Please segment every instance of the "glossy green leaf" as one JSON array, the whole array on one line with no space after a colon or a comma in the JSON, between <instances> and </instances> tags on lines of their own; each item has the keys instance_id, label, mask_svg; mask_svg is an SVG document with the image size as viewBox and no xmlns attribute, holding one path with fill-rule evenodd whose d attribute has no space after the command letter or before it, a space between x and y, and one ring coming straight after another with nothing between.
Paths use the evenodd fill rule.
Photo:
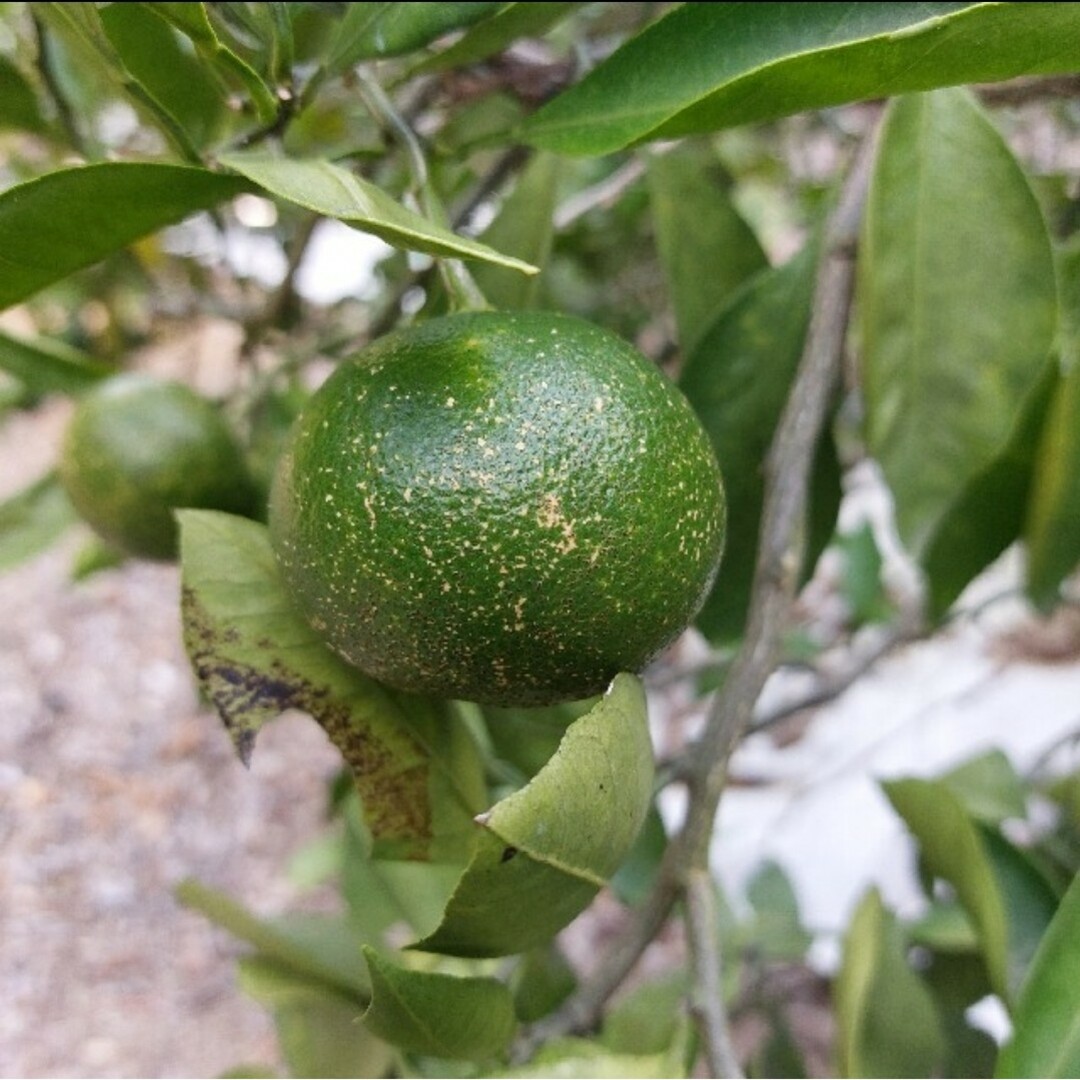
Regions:
<instances>
[{"instance_id":1,"label":"glossy green leaf","mask_svg":"<svg viewBox=\"0 0 1080 1080\"><path fill-rule=\"evenodd\" d=\"M645 1080L649 1078L662 1078L670 1080L688 1075L682 1058L681 1047L663 1053L638 1055L612 1052L591 1040L567 1038L546 1045L532 1062L507 1070L488 1073L488 1077L509 1080Z\"/></svg>"},{"instance_id":2,"label":"glossy green leaf","mask_svg":"<svg viewBox=\"0 0 1080 1080\"><path fill-rule=\"evenodd\" d=\"M840 593L847 607L852 623L857 626L888 619L892 609L881 578L883 559L875 538L873 528L865 521L858 529L840 536L836 545L843 559L843 570L840 585Z\"/></svg>"},{"instance_id":3,"label":"glossy green leaf","mask_svg":"<svg viewBox=\"0 0 1080 1080\"><path fill-rule=\"evenodd\" d=\"M514 970L511 983L516 1017L523 1023L532 1023L549 1014L573 992L577 985L577 978L573 969L556 942L552 942L547 945L536 948L524 955Z\"/></svg>"},{"instance_id":4,"label":"glossy green leaf","mask_svg":"<svg viewBox=\"0 0 1080 1080\"><path fill-rule=\"evenodd\" d=\"M61 169L0 192L0 249L3 253L4 272L0 277L0 309L11 305L122 248L141 237L229 199L250 187L244 179L187 166L153 163L113 162Z\"/></svg>"},{"instance_id":5,"label":"glossy green leaf","mask_svg":"<svg viewBox=\"0 0 1080 1080\"><path fill-rule=\"evenodd\" d=\"M685 1017L685 1003L690 990L689 971L685 968L679 968L655 977L627 989L611 1006L605 1015L600 1041L611 1052L628 1055L646 1055L663 1053L669 1049L679 1034L680 1023Z\"/></svg>"},{"instance_id":6,"label":"glossy green leaf","mask_svg":"<svg viewBox=\"0 0 1080 1080\"><path fill-rule=\"evenodd\" d=\"M41 133L47 131L48 126L42 115L36 94L19 69L5 57L0 54L0 129L10 129Z\"/></svg>"},{"instance_id":7,"label":"glossy green leaf","mask_svg":"<svg viewBox=\"0 0 1080 1080\"><path fill-rule=\"evenodd\" d=\"M501 10L465 32L459 40L413 68L414 74L427 73L470 65L502 51L519 39L538 37L583 4L573 2L520 2L501 5Z\"/></svg>"},{"instance_id":8,"label":"glossy green leaf","mask_svg":"<svg viewBox=\"0 0 1080 1080\"><path fill-rule=\"evenodd\" d=\"M263 79L249 64L222 41L210 21L205 3L179 2L148 2L145 6L189 37L201 55L221 72L226 73L238 80L250 95L260 122L271 123L277 115L279 103Z\"/></svg>"},{"instance_id":9,"label":"glossy green leaf","mask_svg":"<svg viewBox=\"0 0 1080 1080\"><path fill-rule=\"evenodd\" d=\"M438 925L447 901L460 877L462 866L457 863L394 861L375 858L376 846L363 820L363 812L356 795L351 793L343 813L345 824L341 871L341 891L349 907L351 924L362 941L374 944L383 944L390 928L410 927L415 936L423 936Z\"/></svg>"},{"instance_id":10,"label":"glossy green leaf","mask_svg":"<svg viewBox=\"0 0 1080 1080\"><path fill-rule=\"evenodd\" d=\"M925 864L931 873L950 883L974 925L993 989L1006 1002L1010 1001L1029 963L1037 941L1052 915L1056 899L1050 887L1031 863L996 832L979 826L968 813L961 800L944 782L907 779L882 784L884 791L917 840Z\"/></svg>"},{"instance_id":11,"label":"glossy green leaf","mask_svg":"<svg viewBox=\"0 0 1080 1080\"><path fill-rule=\"evenodd\" d=\"M325 916L313 934L310 921L304 931L299 924L277 923L256 917L229 896L192 879L179 883L175 891L177 900L186 907L198 912L290 973L362 1006L367 1001L370 989L359 948L339 919L331 922Z\"/></svg>"},{"instance_id":12,"label":"glossy green leaf","mask_svg":"<svg viewBox=\"0 0 1080 1080\"><path fill-rule=\"evenodd\" d=\"M467 849L473 828L472 817L485 802L481 765L471 738L444 703L387 689L337 659L291 605L279 576L266 528L258 523L218 512L185 510L177 513L181 524L182 604L185 643L202 691L217 708L243 758L249 758L260 726L291 707L307 712L324 728L353 771L367 824L379 855L453 861Z\"/></svg>"},{"instance_id":13,"label":"glossy green leaf","mask_svg":"<svg viewBox=\"0 0 1080 1080\"><path fill-rule=\"evenodd\" d=\"M1007 819L1024 819L1027 814L1025 785L1007 755L999 749L994 749L969 760L937 778L958 797L969 814L977 820L996 825Z\"/></svg>"},{"instance_id":14,"label":"glossy green leaf","mask_svg":"<svg viewBox=\"0 0 1080 1080\"><path fill-rule=\"evenodd\" d=\"M652 889L668 846L668 836L661 815L654 804L650 809L638 837L610 882L611 891L624 905L635 906L644 902Z\"/></svg>"},{"instance_id":15,"label":"glossy green leaf","mask_svg":"<svg viewBox=\"0 0 1080 1080\"><path fill-rule=\"evenodd\" d=\"M0 330L0 369L15 377L28 389L37 394L56 392L68 394L80 393L117 371L114 367L96 360L62 342L41 338L31 340L15 336Z\"/></svg>"},{"instance_id":16,"label":"glossy green leaf","mask_svg":"<svg viewBox=\"0 0 1080 1080\"><path fill-rule=\"evenodd\" d=\"M299 976L286 966L258 954L237 961L237 980L241 990L273 1012L278 1042L290 1076L333 1078L376 1077L388 1075L393 1063L393 1049L358 1023L363 1007L354 1001L328 992L318 984Z\"/></svg>"},{"instance_id":17,"label":"glossy green leaf","mask_svg":"<svg viewBox=\"0 0 1080 1080\"><path fill-rule=\"evenodd\" d=\"M972 1026L968 1019L971 1008L991 994L984 964L974 948L967 951L922 953L919 957L919 974L933 996L940 1026L946 1041L946 1052L944 1060L936 1075L944 1077L987 1077L992 1075L998 1049L996 1042L984 1031Z\"/></svg>"},{"instance_id":18,"label":"glossy green leaf","mask_svg":"<svg viewBox=\"0 0 1080 1080\"><path fill-rule=\"evenodd\" d=\"M450 899L441 925L414 947L426 950L464 956L490 956L522 952L547 941L584 909L622 861L636 839L652 800L653 763L643 687L634 675L618 675L603 698L569 729L555 754L526 787L503 800L478 819L483 828L466 871Z\"/></svg>"},{"instance_id":19,"label":"glossy green leaf","mask_svg":"<svg viewBox=\"0 0 1080 1080\"><path fill-rule=\"evenodd\" d=\"M376 236L397 247L443 256L481 260L529 274L537 272L537 268L520 260L503 255L476 241L461 237L397 203L380 189L341 167L325 160L295 160L271 157L260 151L223 153L219 159L223 165L243 175L272 195Z\"/></svg>"},{"instance_id":20,"label":"glossy green leaf","mask_svg":"<svg viewBox=\"0 0 1080 1080\"><path fill-rule=\"evenodd\" d=\"M939 87L1005 79L1025 74L1075 71L1080 60L1080 9L1060 4L939 3L931 6L902 3L690 3L679 6L624 45L576 85L536 113L523 127L524 138L538 146L570 154L605 154L645 140L675 137L770 119L809 109Z\"/></svg>"},{"instance_id":21,"label":"glossy green leaf","mask_svg":"<svg viewBox=\"0 0 1080 1080\"><path fill-rule=\"evenodd\" d=\"M483 706L481 712L488 730L494 756L515 768L524 780L529 779L543 767L556 751L569 726L587 712L598 699L589 699L582 702L571 702L536 708Z\"/></svg>"},{"instance_id":22,"label":"glossy green leaf","mask_svg":"<svg viewBox=\"0 0 1080 1080\"><path fill-rule=\"evenodd\" d=\"M729 512L724 555L715 585L696 623L709 640L722 641L736 637L743 632L755 563L764 493L764 461L802 353L814 285L815 257L812 244L782 268L763 271L745 284L703 336L685 366L678 382L709 433L723 476Z\"/></svg>"},{"instance_id":23,"label":"glossy green leaf","mask_svg":"<svg viewBox=\"0 0 1080 1080\"><path fill-rule=\"evenodd\" d=\"M1008 923L1008 989L1010 1002L1027 974L1038 946L1056 910L1058 895L1036 858L1011 843L997 830L982 825L980 831L1005 907Z\"/></svg>"},{"instance_id":24,"label":"glossy green leaf","mask_svg":"<svg viewBox=\"0 0 1080 1080\"><path fill-rule=\"evenodd\" d=\"M1027 585L1029 593L1038 605L1048 609L1057 599L1061 583L1080 564L1080 363L1075 362L1057 382L1050 399L1044 426L1034 451L1034 467L1024 533L1027 549ZM1073 298L1073 305L1080 308L1080 298Z\"/></svg>"},{"instance_id":25,"label":"glossy green leaf","mask_svg":"<svg viewBox=\"0 0 1080 1080\"><path fill-rule=\"evenodd\" d=\"M48 2L38 4L38 13L52 28L84 54L90 64L99 70L165 137L183 160L192 165L202 165L198 151L188 132L167 104L129 68L125 58L114 44L106 30L102 10L95 4L72 2ZM144 71L154 72L153 65L147 65L143 55L137 53L137 66ZM155 72L154 81L162 81Z\"/></svg>"},{"instance_id":26,"label":"glossy green leaf","mask_svg":"<svg viewBox=\"0 0 1080 1080\"><path fill-rule=\"evenodd\" d=\"M728 195L731 182L715 153L706 145L687 143L668 153L649 155L647 173L656 241L675 312L679 344L684 356L691 356L700 338L730 301L738 286L769 263L754 233L735 208Z\"/></svg>"},{"instance_id":27,"label":"glossy green leaf","mask_svg":"<svg viewBox=\"0 0 1080 1080\"><path fill-rule=\"evenodd\" d=\"M1062 1078L1080 1075L1080 981L1076 978L1080 963L1080 878L1079 874L1072 882L1039 946L1027 978L1022 987L1013 1017L1015 1035L1001 1053L996 1072L997 1077L1035 1077Z\"/></svg>"},{"instance_id":28,"label":"glossy green leaf","mask_svg":"<svg viewBox=\"0 0 1080 1080\"><path fill-rule=\"evenodd\" d=\"M489 977L461 977L434 972L410 970L391 963L370 948L365 948L372 988L372 1002L362 1018L365 1027L392 1045L413 1053L457 1060L484 1060L500 1056L507 1048L516 1026L512 995L505 984Z\"/></svg>"},{"instance_id":29,"label":"glossy green leaf","mask_svg":"<svg viewBox=\"0 0 1080 1080\"><path fill-rule=\"evenodd\" d=\"M755 916L740 927L739 936L753 953L771 959L797 962L803 960L814 938L802 925L795 891L790 881L779 865L767 860L753 876L747 886L747 897Z\"/></svg>"},{"instance_id":30,"label":"glossy green leaf","mask_svg":"<svg viewBox=\"0 0 1080 1080\"><path fill-rule=\"evenodd\" d=\"M551 250L559 161L554 155L542 153L535 156L522 172L513 190L503 203L497 215L479 239L493 249L518 258L531 265L544 268ZM502 267L480 264L473 271L474 278L488 302L499 311L536 307L539 284L539 276L527 277Z\"/></svg>"},{"instance_id":31,"label":"glossy green leaf","mask_svg":"<svg viewBox=\"0 0 1080 1080\"><path fill-rule=\"evenodd\" d=\"M127 69L181 125L198 145L204 145L215 133L224 111L223 96L215 82L209 77L206 66L181 44L169 24L141 3L113 3L99 10L105 32Z\"/></svg>"},{"instance_id":32,"label":"glossy green leaf","mask_svg":"<svg viewBox=\"0 0 1080 1080\"><path fill-rule=\"evenodd\" d=\"M126 554L95 535L91 535L74 555L69 572L70 580L77 583L85 580L96 574L122 565L127 558Z\"/></svg>"},{"instance_id":33,"label":"glossy green leaf","mask_svg":"<svg viewBox=\"0 0 1080 1080\"><path fill-rule=\"evenodd\" d=\"M0 503L0 571L4 571L37 555L58 540L78 519L55 473L50 473L37 481Z\"/></svg>"},{"instance_id":34,"label":"glossy green leaf","mask_svg":"<svg viewBox=\"0 0 1080 1080\"><path fill-rule=\"evenodd\" d=\"M1051 356L1044 363L1043 373L1025 400L1003 450L971 480L955 502L951 504L940 521L921 561L928 583L928 606L933 617L941 620L969 583L1022 534L1032 486L1036 483L1036 461L1040 440L1059 381L1057 359Z\"/></svg>"},{"instance_id":35,"label":"glossy green leaf","mask_svg":"<svg viewBox=\"0 0 1080 1080\"><path fill-rule=\"evenodd\" d=\"M672 1079L687 1076L690 1037L687 1023L682 1023L670 1048L659 1054L632 1054L613 1052L594 1039L570 1038L555 1039L545 1044L528 1064L483 1074L487 1077L532 1078L539 1080L568 1080L572 1078L592 1078L596 1080L635 1080L647 1077Z\"/></svg>"},{"instance_id":36,"label":"glossy green leaf","mask_svg":"<svg viewBox=\"0 0 1080 1080\"><path fill-rule=\"evenodd\" d=\"M1060 314L1058 348L1063 370L1069 371L1080 362L1080 233L1075 233L1055 250Z\"/></svg>"},{"instance_id":37,"label":"glossy green leaf","mask_svg":"<svg viewBox=\"0 0 1080 1080\"><path fill-rule=\"evenodd\" d=\"M449 31L468 26L492 14L505 5L498 2L469 3L393 2L369 3L348 4L335 35L334 44L324 64L327 75L340 74L360 61L407 53L426 45Z\"/></svg>"},{"instance_id":38,"label":"glossy green leaf","mask_svg":"<svg viewBox=\"0 0 1080 1080\"><path fill-rule=\"evenodd\" d=\"M914 922L907 926L908 935L912 943L924 946L939 953L969 953L978 951L978 942L972 922L964 908L954 901L932 901L930 907Z\"/></svg>"},{"instance_id":39,"label":"glossy green leaf","mask_svg":"<svg viewBox=\"0 0 1080 1080\"><path fill-rule=\"evenodd\" d=\"M839 1075L846 1077L866 1077L933 1076L946 1050L932 999L924 984L908 965L903 934L895 918L884 906L876 890L870 890L858 906L845 937L842 965L834 989L838 1029L837 1048Z\"/></svg>"},{"instance_id":40,"label":"glossy green leaf","mask_svg":"<svg viewBox=\"0 0 1080 1080\"><path fill-rule=\"evenodd\" d=\"M915 556L924 555L948 510L1005 449L1023 404L1041 377L1056 329L1057 309L1053 259L1042 214L1022 170L996 129L966 90L948 90L894 101L885 119L865 215L859 263L859 291L868 447L880 464L893 493L900 535Z\"/></svg>"}]
</instances>

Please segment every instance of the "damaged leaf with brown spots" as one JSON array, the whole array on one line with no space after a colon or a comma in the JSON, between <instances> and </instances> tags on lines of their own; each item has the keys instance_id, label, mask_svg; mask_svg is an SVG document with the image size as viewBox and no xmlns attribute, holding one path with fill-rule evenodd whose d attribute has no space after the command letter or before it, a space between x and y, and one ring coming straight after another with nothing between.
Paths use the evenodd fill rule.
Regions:
<instances>
[{"instance_id":1,"label":"damaged leaf with brown spots","mask_svg":"<svg viewBox=\"0 0 1080 1080\"><path fill-rule=\"evenodd\" d=\"M335 657L291 605L283 591L265 526L227 514L207 511L183 511L178 514L181 529L182 605L185 644L201 689L218 710L244 762L249 762L257 733L264 724L290 708L306 712L322 726L352 769L378 857L455 860L467 851L475 828L472 818L487 805L481 761L470 735L450 704L387 689Z\"/></svg>"}]
</instances>

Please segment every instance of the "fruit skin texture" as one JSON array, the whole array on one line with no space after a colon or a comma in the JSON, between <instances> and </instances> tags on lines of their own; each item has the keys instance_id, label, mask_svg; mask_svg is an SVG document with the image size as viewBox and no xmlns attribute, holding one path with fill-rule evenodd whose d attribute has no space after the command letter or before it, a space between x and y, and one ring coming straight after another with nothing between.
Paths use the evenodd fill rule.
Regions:
<instances>
[{"instance_id":1,"label":"fruit skin texture","mask_svg":"<svg viewBox=\"0 0 1080 1080\"><path fill-rule=\"evenodd\" d=\"M619 671L638 671L680 633L699 610L715 578L724 539L724 502L720 472L708 439L682 393L649 361L611 333L577 319L554 314L481 312L443 317L383 337L335 371L302 411L280 459L270 501L271 536L287 588L310 623L339 654L370 676L398 688L491 704L538 705L582 698L602 691Z\"/></svg>"},{"instance_id":2,"label":"fruit skin texture","mask_svg":"<svg viewBox=\"0 0 1080 1080\"><path fill-rule=\"evenodd\" d=\"M215 406L185 386L134 372L111 377L81 399L67 428L61 452L60 479L77 512L103 539L129 555L166 561L176 556L178 536L173 509L191 507L249 514L254 510L254 489L235 439Z\"/></svg>"}]
</instances>

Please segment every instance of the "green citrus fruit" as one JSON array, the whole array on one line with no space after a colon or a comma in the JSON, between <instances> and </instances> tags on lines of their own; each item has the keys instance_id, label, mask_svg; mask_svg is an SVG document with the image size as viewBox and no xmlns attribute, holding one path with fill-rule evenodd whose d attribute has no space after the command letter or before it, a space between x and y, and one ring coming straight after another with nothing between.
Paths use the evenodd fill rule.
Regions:
<instances>
[{"instance_id":1,"label":"green citrus fruit","mask_svg":"<svg viewBox=\"0 0 1080 1080\"><path fill-rule=\"evenodd\" d=\"M359 669L394 687L493 704L538 705L600 693L617 672L639 670L682 631L697 612L714 580L724 536L724 502L719 469L706 434L682 394L649 361L612 333L560 314L481 312L436 319L384 337L335 371L302 411L280 459L270 501L270 533L287 588L310 623L337 652Z\"/></svg>"},{"instance_id":2,"label":"green citrus fruit","mask_svg":"<svg viewBox=\"0 0 1080 1080\"><path fill-rule=\"evenodd\" d=\"M67 428L61 454L60 479L79 515L104 539L128 554L155 559L170 559L176 556L177 532L172 510L189 506L249 514L253 509L253 488L239 450L226 423L215 406L185 386L130 372L108 379L81 399Z\"/></svg>"}]
</instances>

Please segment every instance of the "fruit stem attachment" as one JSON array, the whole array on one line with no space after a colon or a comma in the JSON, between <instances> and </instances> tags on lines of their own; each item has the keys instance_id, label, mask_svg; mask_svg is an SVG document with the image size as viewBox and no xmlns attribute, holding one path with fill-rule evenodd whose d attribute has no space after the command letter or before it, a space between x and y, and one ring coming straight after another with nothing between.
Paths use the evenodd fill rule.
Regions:
<instances>
[{"instance_id":1,"label":"fruit stem attachment","mask_svg":"<svg viewBox=\"0 0 1080 1080\"><path fill-rule=\"evenodd\" d=\"M414 190L423 213L436 224L449 226L449 218L433 182L424 151L416 132L400 113L382 87L369 71L361 69L358 73L358 85L360 94L372 116L394 135L406 152ZM487 310L491 307L469 271L459 259L438 258L437 264L452 307L456 311Z\"/></svg>"}]
</instances>

